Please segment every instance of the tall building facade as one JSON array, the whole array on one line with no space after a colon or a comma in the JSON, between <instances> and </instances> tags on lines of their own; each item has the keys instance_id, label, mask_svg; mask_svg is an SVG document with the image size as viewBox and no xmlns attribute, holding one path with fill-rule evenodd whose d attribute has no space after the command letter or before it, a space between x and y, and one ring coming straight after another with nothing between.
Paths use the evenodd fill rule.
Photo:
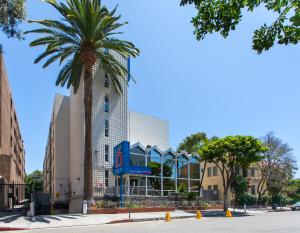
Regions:
<instances>
[{"instance_id":1,"label":"tall building facade","mask_svg":"<svg viewBox=\"0 0 300 233\"><path fill-rule=\"evenodd\" d=\"M63 200L62 196L67 193L71 212L77 212L80 210L83 196L84 172L84 102L83 83L82 81L76 94L71 91L70 97L66 96L56 96L54 103L52 120L50 126L44 161L44 172L45 190L51 193L53 204ZM128 139L128 80L119 78L123 93L119 94L115 89L109 79L102 70L95 68L93 72L93 130L92 134L93 140L93 192L94 197L99 197L103 196L103 191L106 184L114 184L114 180L112 172L113 158L113 150L114 146L123 141ZM116 54L113 55L126 67L129 66L128 61ZM57 134L65 135L61 138L58 138ZM65 180L57 179L61 176L66 178ZM60 160L59 157L65 157ZM57 99L64 99L62 101ZM59 111L61 115L57 114Z\"/></svg>"},{"instance_id":2,"label":"tall building facade","mask_svg":"<svg viewBox=\"0 0 300 233\"><path fill-rule=\"evenodd\" d=\"M105 184L114 182L112 173L113 157L113 150L114 146L123 141L128 139L128 79L119 79L122 89L122 94L117 93L109 79L101 69L94 69L93 92L93 177L93 193L94 197L102 197ZM83 174L84 160L84 125L83 82L75 96L71 92L70 101L70 164L71 168L77 167L81 169L70 169L70 186L71 190L70 201L70 209L77 212L76 207L82 201L84 178ZM113 54L125 68L129 66L128 61L117 54Z\"/></svg>"},{"instance_id":3,"label":"tall building facade","mask_svg":"<svg viewBox=\"0 0 300 233\"><path fill-rule=\"evenodd\" d=\"M70 168L69 164L70 162L70 119L70 98L66 96L59 95L55 95L50 126L49 127L48 140L45 153L43 168L43 188L44 192L52 194L52 203L59 204L67 204L69 200L70 190L70 184L69 180Z\"/></svg>"},{"instance_id":4,"label":"tall building facade","mask_svg":"<svg viewBox=\"0 0 300 233\"><path fill-rule=\"evenodd\" d=\"M146 115L138 112L130 111L129 114L129 126L130 124L129 136L131 144L139 143L143 145L144 147L157 145L161 150L167 150L170 148L169 141L169 121L153 116Z\"/></svg>"},{"instance_id":5,"label":"tall building facade","mask_svg":"<svg viewBox=\"0 0 300 233\"><path fill-rule=\"evenodd\" d=\"M23 183L25 176L25 152L22 138L21 134L18 120L9 84L7 73L5 67L4 58L0 53L0 177L2 177L8 182Z\"/></svg>"}]
</instances>

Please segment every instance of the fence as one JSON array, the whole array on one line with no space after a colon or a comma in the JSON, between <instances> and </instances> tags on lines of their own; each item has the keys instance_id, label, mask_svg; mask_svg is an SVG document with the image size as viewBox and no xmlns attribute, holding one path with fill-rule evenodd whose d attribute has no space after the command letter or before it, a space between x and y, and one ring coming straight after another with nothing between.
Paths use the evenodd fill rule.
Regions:
<instances>
[{"instance_id":1,"label":"fence","mask_svg":"<svg viewBox=\"0 0 300 233\"><path fill-rule=\"evenodd\" d=\"M6 183L2 182L1 184L0 182L0 211L19 210L26 210L29 206L30 200L30 196L26 196L26 184L16 183Z\"/></svg>"}]
</instances>

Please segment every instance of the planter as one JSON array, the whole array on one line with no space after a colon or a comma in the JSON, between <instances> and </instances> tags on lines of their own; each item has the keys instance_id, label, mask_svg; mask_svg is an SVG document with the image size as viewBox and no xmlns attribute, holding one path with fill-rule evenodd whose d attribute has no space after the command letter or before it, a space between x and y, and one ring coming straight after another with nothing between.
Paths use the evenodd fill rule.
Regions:
<instances>
[{"instance_id":1,"label":"planter","mask_svg":"<svg viewBox=\"0 0 300 233\"><path fill-rule=\"evenodd\" d=\"M162 212L171 211L175 211L175 207L157 207L133 208L132 207L130 211L130 208L99 208L93 207L90 209L90 213L93 214L113 214L124 213L128 213L129 211L132 213L136 213L153 212Z\"/></svg>"}]
</instances>

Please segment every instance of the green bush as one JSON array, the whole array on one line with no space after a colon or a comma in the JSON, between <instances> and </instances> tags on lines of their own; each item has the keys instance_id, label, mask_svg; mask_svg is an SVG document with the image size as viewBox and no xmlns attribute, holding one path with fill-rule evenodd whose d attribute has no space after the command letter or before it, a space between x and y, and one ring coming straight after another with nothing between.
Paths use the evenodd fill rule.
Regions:
<instances>
[{"instance_id":1,"label":"green bush","mask_svg":"<svg viewBox=\"0 0 300 233\"><path fill-rule=\"evenodd\" d=\"M250 205L256 205L256 200L257 200L255 196L245 193L246 194L242 194L238 197L237 204L240 206L245 205L243 204Z\"/></svg>"},{"instance_id":2,"label":"green bush","mask_svg":"<svg viewBox=\"0 0 300 233\"><path fill-rule=\"evenodd\" d=\"M192 192L190 192L186 194L186 197L189 202L191 202L195 200L197 198L198 194L199 193Z\"/></svg>"},{"instance_id":3,"label":"green bush","mask_svg":"<svg viewBox=\"0 0 300 233\"><path fill-rule=\"evenodd\" d=\"M261 200L260 204L266 206L272 203L271 202L271 201L269 196L263 196Z\"/></svg>"},{"instance_id":4,"label":"green bush","mask_svg":"<svg viewBox=\"0 0 300 233\"><path fill-rule=\"evenodd\" d=\"M99 201L96 203L98 209L99 208L113 208L115 207L115 203L111 201L108 201L103 200Z\"/></svg>"},{"instance_id":5,"label":"green bush","mask_svg":"<svg viewBox=\"0 0 300 233\"><path fill-rule=\"evenodd\" d=\"M288 197L284 195L278 194L280 195L277 195L273 197L272 198L272 203L273 203L284 206L289 205L294 203L296 201L292 198Z\"/></svg>"}]
</instances>

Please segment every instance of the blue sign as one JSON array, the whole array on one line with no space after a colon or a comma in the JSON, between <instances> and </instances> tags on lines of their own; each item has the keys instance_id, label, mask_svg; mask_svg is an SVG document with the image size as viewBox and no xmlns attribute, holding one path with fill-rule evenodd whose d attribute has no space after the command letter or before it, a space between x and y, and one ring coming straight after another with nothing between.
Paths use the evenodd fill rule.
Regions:
<instances>
[{"instance_id":1,"label":"blue sign","mask_svg":"<svg viewBox=\"0 0 300 233\"><path fill-rule=\"evenodd\" d=\"M122 190L123 190L123 178L122 178L124 174L148 175L151 175L151 168L139 166L131 166L130 153L130 144L128 141L124 141L114 147L114 154L113 171L114 175L120 176L120 190ZM121 191L120 194L120 206L123 207L123 192Z\"/></svg>"},{"instance_id":2,"label":"blue sign","mask_svg":"<svg viewBox=\"0 0 300 233\"><path fill-rule=\"evenodd\" d=\"M114 175L118 175L119 176L125 174L148 175L151 175L151 168L140 166L131 166L130 157L130 144L128 141L124 141L114 147L114 156L113 171Z\"/></svg>"}]
</instances>

